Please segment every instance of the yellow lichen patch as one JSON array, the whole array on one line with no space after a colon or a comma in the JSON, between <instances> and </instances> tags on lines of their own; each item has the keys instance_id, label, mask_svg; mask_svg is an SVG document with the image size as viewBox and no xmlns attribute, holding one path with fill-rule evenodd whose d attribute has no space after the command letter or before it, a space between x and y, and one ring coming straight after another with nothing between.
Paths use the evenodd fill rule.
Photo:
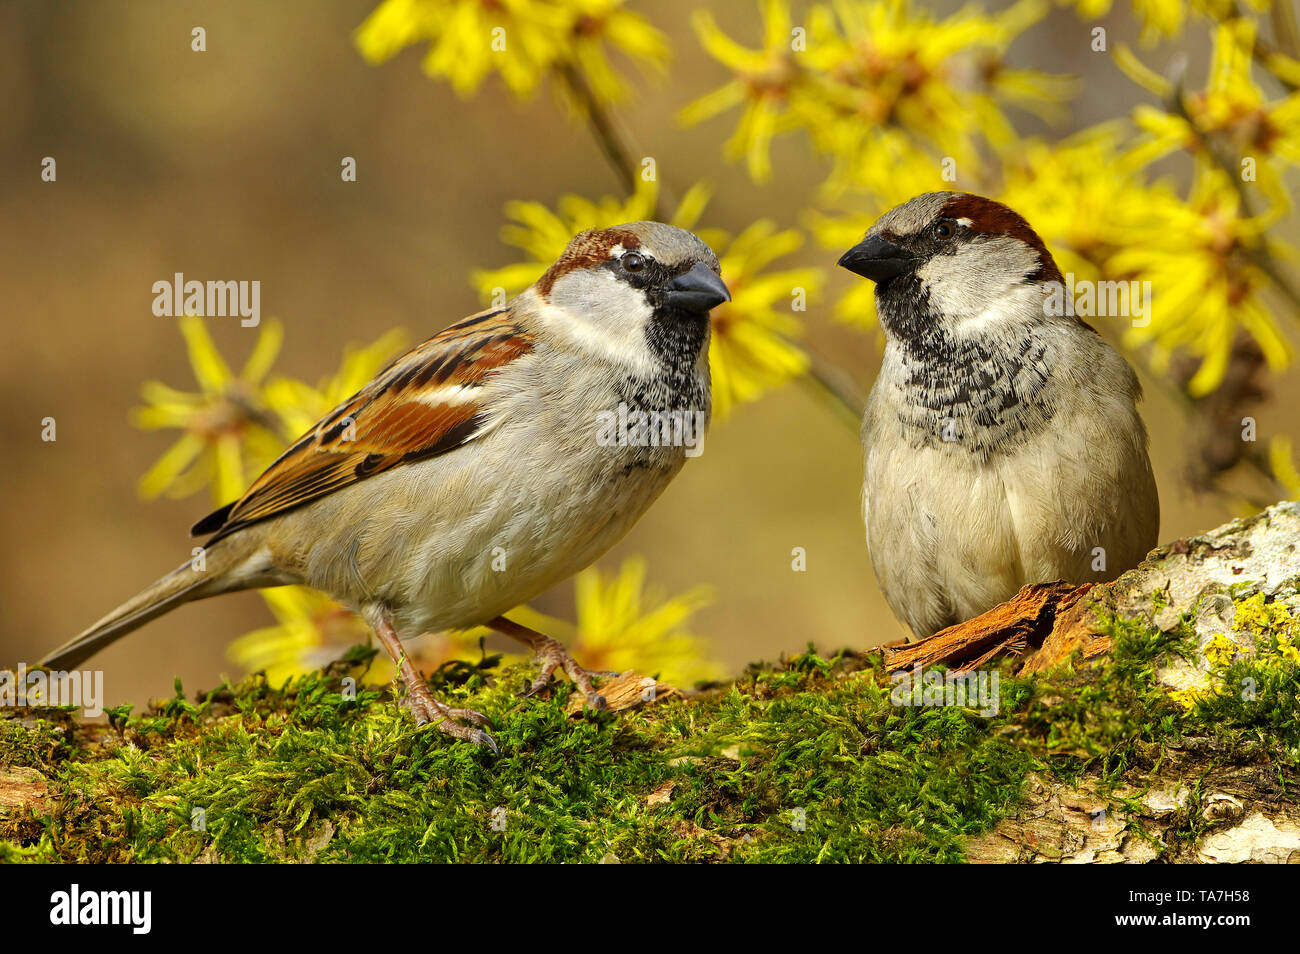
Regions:
<instances>
[{"instance_id":1,"label":"yellow lichen patch","mask_svg":"<svg viewBox=\"0 0 1300 954\"><path fill-rule=\"evenodd\" d=\"M1241 652L1241 648L1224 634L1216 634L1202 648L1202 652L1212 669L1220 669L1230 664L1237 654Z\"/></svg>"}]
</instances>

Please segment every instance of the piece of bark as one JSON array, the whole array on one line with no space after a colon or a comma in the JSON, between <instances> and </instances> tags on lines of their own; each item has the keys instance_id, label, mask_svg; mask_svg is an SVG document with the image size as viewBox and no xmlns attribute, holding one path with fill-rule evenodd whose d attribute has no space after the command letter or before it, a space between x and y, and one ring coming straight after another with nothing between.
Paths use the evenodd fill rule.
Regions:
<instances>
[{"instance_id":1,"label":"piece of bark","mask_svg":"<svg viewBox=\"0 0 1300 954\"><path fill-rule=\"evenodd\" d=\"M1076 653L1086 663L1110 651L1112 640L1102 630L1100 610L1114 610L1114 599L1110 584L1097 584L1089 590L1086 599L1076 599L1070 606L1063 606L1057 615L1051 630L1040 646L1026 658L1019 671L1019 675L1030 675L1043 672L1065 662Z\"/></svg>"},{"instance_id":2,"label":"piece of bark","mask_svg":"<svg viewBox=\"0 0 1300 954\"><path fill-rule=\"evenodd\" d=\"M47 796L48 788L45 777L36 769L20 766L0 767L0 811L19 809L38 803Z\"/></svg>"},{"instance_id":3,"label":"piece of bark","mask_svg":"<svg viewBox=\"0 0 1300 954\"><path fill-rule=\"evenodd\" d=\"M606 711L619 711L634 708L644 704L682 695L677 688L632 671L628 671L602 681L597 687L598 692L606 698ZM566 714L577 715L588 707L581 693L575 692L570 697L566 706Z\"/></svg>"},{"instance_id":4,"label":"piece of bark","mask_svg":"<svg viewBox=\"0 0 1300 954\"><path fill-rule=\"evenodd\" d=\"M1261 813L1253 813L1231 828L1215 832L1201 841L1197 853L1197 860L1209 863L1300 863L1300 825L1293 820L1270 818Z\"/></svg>"},{"instance_id":5,"label":"piece of bark","mask_svg":"<svg viewBox=\"0 0 1300 954\"><path fill-rule=\"evenodd\" d=\"M1021 803L1014 815L1001 821L991 832L971 839L966 846L966 859L972 863L1023 863L1028 862L1095 863L1150 862L1159 856L1159 850L1131 830L1129 814L1114 808L1109 800L1086 785L1079 787L1065 785L1032 773L1027 777Z\"/></svg>"},{"instance_id":6,"label":"piece of bark","mask_svg":"<svg viewBox=\"0 0 1300 954\"><path fill-rule=\"evenodd\" d=\"M1300 503L1283 501L1253 516L1232 521L1209 532L1181 539L1151 551L1139 565L1110 583L1095 585L1088 598L1060 615L1051 635L1026 661L1020 673L1027 676L1045 671L1075 654L1086 663L1108 652L1112 642L1103 629L1103 620L1114 617L1140 621L1167 632L1186 617L1198 620L1205 614L1207 599L1221 602L1230 616L1232 598L1247 595L1240 587L1248 586L1289 607L1293 614L1300 611L1297 581L1300 570ZM1205 626L1197 625L1198 648L1217 633L1226 633L1248 652L1253 648L1235 636L1230 625L1208 618Z\"/></svg>"},{"instance_id":7,"label":"piece of bark","mask_svg":"<svg viewBox=\"0 0 1300 954\"><path fill-rule=\"evenodd\" d=\"M1188 613L1194 614L1207 595L1238 592L1232 587L1249 582L1271 599L1279 599L1300 613L1297 579L1300 572L1300 503L1283 501L1252 517L1235 520L1208 533L1183 539L1153 550L1141 564L1112 582L1076 587L1060 582L1025 586L1010 600L969 621L945 629L924 640L899 647L883 647L886 670L895 671L917 665L941 664L964 672L1003 656L1025 655L1018 674L1040 674L1073 658L1086 663L1100 658L1112 648L1105 621L1115 617L1143 621L1168 631Z\"/></svg>"},{"instance_id":8,"label":"piece of bark","mask_svg":"<svg viewBox=\"0 0 1300 954\"><path fill-rule=\"evenodd\" d=\"M1059 615L1077 604L1092 585L1077 586L1061 581L1023 586L1013 598L970 620L945 629L925 639L886 652L884 664L886 670L891 672L913 667L941 664L958 671L972 670L1002 655L1021 655L1029 649L1038 647L1048 638Z\"/></svg>"},{"instance_id":9,"label":"piece of bark","mask_svg":"<svg viewBox=\"0 0 1300 954\"><path fill-rule=\"evenodd\" d=\"M989 832L969 839L965 847L967 860L977 863L1144 863L1156 860L1172 863L1300 863L1300 808L1290 794L1296 782L1295 773L1272 764L1233 764L1234 754L1212 737L1191 737L1136 752L1143 771L1140 785L1122 784L1113 790L1099 777L1084 777L1072 785L1032 772L1027 775L1019 806Z\"/></svg>"},{"instance_id":10,"label":"piece of bark","mask_svg":"<svg viewBox=\"0 0 1300 954\"><path fill-rule=\"evenodd\" d=\"M671 780L664 783L648 796L646 800L647 807L653 807L659 805L668 804L671 800L677 783Z\"/></svg>"}]
</instances>

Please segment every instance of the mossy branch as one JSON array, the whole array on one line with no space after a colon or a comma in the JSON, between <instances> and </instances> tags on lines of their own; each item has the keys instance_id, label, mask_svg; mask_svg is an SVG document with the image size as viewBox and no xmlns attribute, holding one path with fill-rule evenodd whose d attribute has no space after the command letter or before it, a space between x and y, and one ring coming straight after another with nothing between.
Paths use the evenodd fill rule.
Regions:
<instances>
[{"instance_id":1,"label":"mossy branch","mask_svg":"<svg viewBox=\"0 0 1300 954\"><path fill-rule=\"evenodd\" d=\"M1284 860L1300 816L1293 794L1300 783L1300 682L1293 640L1300 620L1300 579L1276 577L1273 561L1300 535L1300 505L1291 504L1168 547L1116 584L1090 591L1088 637L1106 643L1099 663L1022 676L1016 659L983 665L987 696L966 704L928 695L930 683L900 684L876 653L806 651L775 664L753 666L736 681L675 694L660 687L623 712L583 712L563 684L552 698L519 698L532 671L493 659L444 666L430 680L445 702L486 711L496 720L501 756L414 725L388 689L357 683L374 651L360 648L327 669L276 688L258 676L190 698L182 691L137 716L113 709L109 726L78 722L68 711L0 709L0 861L743 861ZM1197 674L1205 635L1217 626L1256 649L1205 675L1227 688L1180 697L1169 680Z\"/></svg>"}]
</instances>

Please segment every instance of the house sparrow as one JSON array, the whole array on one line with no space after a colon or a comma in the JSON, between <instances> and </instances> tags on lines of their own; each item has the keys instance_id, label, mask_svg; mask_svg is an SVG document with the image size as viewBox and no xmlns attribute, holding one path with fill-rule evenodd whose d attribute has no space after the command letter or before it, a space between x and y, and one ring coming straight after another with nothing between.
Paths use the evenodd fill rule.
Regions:
<instances>
[{"instance_id":1,"label":"house sparrow","mask_svg":"<svg viewBox=\"0 0 1300 954\"><path fill-rule=\"evenodd\" d=\"M1062 275L1041 239L1019 214L997 202L971 194L945 192L920 195L884 214L837 264L876 282L877 313L886 337L882 366L868 400L861 432L866 457L862 512L876 577L893 611L920 639L978 614L1013 596L1025 583L1062 579L1079 583L1112 578L1137 564L1156 543L1160 511L1143 422L1135 407L1142 390L1130 365L1070 309L1048 307L1054 291L1060 303Z\"/></svg>"},{"instance_id":2,"label":"house sparrow","mask_svg":"<svg viewBox=\"0 0 1300 954\"><path fill-rule=\"evenodd\" d=\"M598 428L621 410L642 422L690 416L701 433L710 410L709 309L729 299L714 253L694 234L656 222L638 222L579 234L539 280L504 307L467 317L402 356L298 440L235 501L197 522L191 534L211 534L202 557L164 577L42 660L52 670L72 667L118 638L186 602L250 588L305 583L361 613L398 665L416 721L497 750L480 712L449 708L436 700L401 648L401 641L435 630L487 625L532 646L542 668L529 693L541 690L562 667L596 709L605 706L591 678L557 642L501 616L591 563L624 535L679 471L689 450L649 428L598 441Z\"/></svg>"}]
</instances>

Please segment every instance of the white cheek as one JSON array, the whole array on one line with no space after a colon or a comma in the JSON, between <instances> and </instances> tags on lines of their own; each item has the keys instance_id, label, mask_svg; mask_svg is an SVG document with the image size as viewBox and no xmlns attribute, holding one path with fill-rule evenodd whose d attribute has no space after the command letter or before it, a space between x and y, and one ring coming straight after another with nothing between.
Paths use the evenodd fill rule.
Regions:
<instances>
[{"instance_id":1,"label":"white cheek","mask_svg":"<svg viewBox=\"0 0 1300 954\"><path fill-rule=\"evenodd\" d=\"M579 282L565 278L556 283L550 296L551 301L542 305L538 316L553 336L577 349L608 361L629 366L632 371L648 375L656 370L655 361L646 344L645 331L652 315L642 292L604 272L587 272Z\"/></svg>"},{"instance_id":2,"label":"white cheek","mask_svg":"<svg viewBox=\"0 0 1300 954\"><path fill-rule=\"evenodd\" d=\"M1039 285L1017 284L989 302L980 310L965 316L955 323L955 332L962 336L985 335L999 331L1006 331L1035 321L1043 316L1043 296Z\"/></svg>"},{"instance_id":3,"label":"white cheek","mask_svg":"<svg viewBox=\"0 0 1300 954\"><path fill-rule=\"evenodd\" d=\"M1022 277L1037 265L1037 256L1022 243L997 242L962 248L957 254L935 256L916 272L929 290L931 308L949 317L951 330L959 334L981 334L1033 320L1043 314L1043 298L1041 286L1036 283L1025 284Z\"/></svg>"}]
</instances>

